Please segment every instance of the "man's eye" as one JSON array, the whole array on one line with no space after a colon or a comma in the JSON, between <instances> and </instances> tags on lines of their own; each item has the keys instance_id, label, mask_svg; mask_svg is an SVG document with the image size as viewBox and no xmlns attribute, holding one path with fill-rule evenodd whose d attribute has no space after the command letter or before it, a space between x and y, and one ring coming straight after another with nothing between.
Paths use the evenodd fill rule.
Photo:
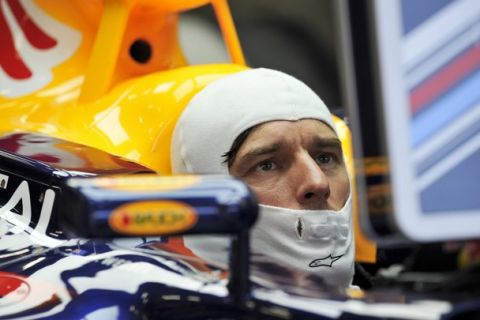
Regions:
<instances>
[{"instance_id":1,"label":"man's eye","mask_svg":"<svg viewBox=\"0 0 480 320\"><path fill-rule=\"evenodd\" d=\"M335 160L333 155L331 154L320 154L322 155L318 155L315 160L316 160L317 163L322 165L326 164L330 164L331 163Z\"/></svg>"},{"instance_id":2,"label":"man's eye","mask_svg":"<svg viewBox=\"0 0 480 320\"><path fill-rule=\"evenodd\" d=\"M270 171L274 169L275 167L274 163L270 161L265 161L267 162L263 162L257 165L257 169L263 171Z\"/></svg>"}]
</instances>

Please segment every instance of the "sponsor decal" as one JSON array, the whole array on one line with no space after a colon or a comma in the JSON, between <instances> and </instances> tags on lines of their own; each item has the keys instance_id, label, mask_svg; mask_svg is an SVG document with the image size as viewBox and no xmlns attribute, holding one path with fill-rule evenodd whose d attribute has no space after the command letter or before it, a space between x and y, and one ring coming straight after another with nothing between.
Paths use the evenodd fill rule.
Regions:
<instances>
[{"instance_id":1,"label":"sponsor decal","mask_svg":"<svg viewBox=\"0 0 480 320\"><path fill-rule=\"evenodd\" d=\"M196 224L198 217L195 209L188 205L177 201L140 201L122 205L114 210L109 218L109 224L112 229L120 234L131 235L145 235L143 236L170 234L187 230L191 228Z\"/></svg>"},{"instance_id":2,"label":"sponsor decal","mask_svg":"<svg viewBox=\"0 0 480 320\"><path fill-rule=\"evenodd\" d=\"M0 307L5 307L9 305L19 303L23 300L29 295L30 291L30 285L21 277L14 274L0 271Z\"/></svg>"},{"instance_id":3,"label":"sponsor decal","mask_svg":"<svg viewBox=\"0 0 480 320\"><path fill-rule=\"evenodd\" d=\"M51 219L55 197L55 192L51 189L46 189L43 194L42 204L40 210L40 215L37 222L34 221L32 214L32 205L30 188L28 182L24 180L19 185L5 205L0 207L0 216L16 226L22 230L28 231L31 234L35 233L36 234L45 235L46 231ZM13 210L17 205L20 202L22 209L21 213L14 213Z\"/></svg>"},{"instance_id":4,"label":"sponsor decal","mask_svg":"<svg viewBox=\"0 0 480 320\"><path fill-rule=\"evenodd\" d=\"M138 177L123 177L101 178L93 179L92 182L95 186L107 189L126 191L168 191L188 188L200 182L201 178L197 176L178 176L166 177L155 175L147 175L145 174Z\"/></svg>"}]
</instances>

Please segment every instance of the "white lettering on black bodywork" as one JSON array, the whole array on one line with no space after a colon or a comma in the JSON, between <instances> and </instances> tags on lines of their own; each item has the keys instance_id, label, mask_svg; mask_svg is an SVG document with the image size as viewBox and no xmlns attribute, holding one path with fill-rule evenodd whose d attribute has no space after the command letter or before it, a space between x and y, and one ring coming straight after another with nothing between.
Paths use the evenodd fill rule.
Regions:
<instances>
[{"instance_id":1,"label":"white lettering on black bodywork","mask_svg":"<svg viewBox=\"0 0 480 320\"><path fill-rule=\"evenodd\" d=\"M9 176L2 174L0 174L0 189L6 189L8 184Z\"/></svg>"},{"instance_id":2,"label":"white lettering on black bodywork","mask_svg":"<svg viewBox=\"0 0 480 320\"><path fill-rule=\"evenodd\" d=\"M32 208L30 188L28 182L24 180L19 185L5 205L0 208L0 216L16 226L9 231L15 233L26 232L30 234L36 243L47 246L57 246L61 241L47 236L46 231L51 219L55 197L55 192L51 189L46 189L44 194L39 217L35 225L32 219ZM19 214L12 211L20 202L22 210Z\"/></svg>"}]
</instances>

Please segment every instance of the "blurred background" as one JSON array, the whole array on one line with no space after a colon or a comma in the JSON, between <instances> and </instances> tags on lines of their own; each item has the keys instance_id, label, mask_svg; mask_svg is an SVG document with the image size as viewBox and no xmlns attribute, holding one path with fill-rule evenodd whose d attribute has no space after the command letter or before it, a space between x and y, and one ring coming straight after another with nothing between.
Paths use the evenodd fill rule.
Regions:
<instances>
[{"instance_id":1,"label":"blurred background","mask_svg":"<svg viewBox=\"0 0 480 320\"><path fill-rule=\"evenodd\" d=\"M341 105L338 66L335 41L336 37L334 23L334 0L303 0L299 1L277 0L230 0L229 3L248 65L252 67L266 67L279 70L293 75L306 83L319 95L330 108L335 109ZM199 9L183 13L181 17L180 32L181 42L190 64L214 63L221 61L228 62L229 58L222 40L213 11L211 6L205 6Z\"/></svg>"}]
</instances>

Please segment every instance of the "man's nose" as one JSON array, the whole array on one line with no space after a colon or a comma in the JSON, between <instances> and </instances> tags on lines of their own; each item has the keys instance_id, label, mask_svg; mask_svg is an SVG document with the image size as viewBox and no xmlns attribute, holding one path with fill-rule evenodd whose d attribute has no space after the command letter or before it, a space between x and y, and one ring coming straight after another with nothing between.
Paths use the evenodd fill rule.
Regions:
<instances>
[{"instance_id":1,"label":"man's nose","mask_svg":"<svg viewBox=\"0 0 480 320\"><path fill-rule=\"evenodd\" d=\"M298 203L303 206L313 209L328 209L328 199L330 195L330 187L328 179L324 172L314 159L307 155L298 159L297 164L298 175L297 176L298 186L296 196Z\"/></svg>"}]
</instances>

